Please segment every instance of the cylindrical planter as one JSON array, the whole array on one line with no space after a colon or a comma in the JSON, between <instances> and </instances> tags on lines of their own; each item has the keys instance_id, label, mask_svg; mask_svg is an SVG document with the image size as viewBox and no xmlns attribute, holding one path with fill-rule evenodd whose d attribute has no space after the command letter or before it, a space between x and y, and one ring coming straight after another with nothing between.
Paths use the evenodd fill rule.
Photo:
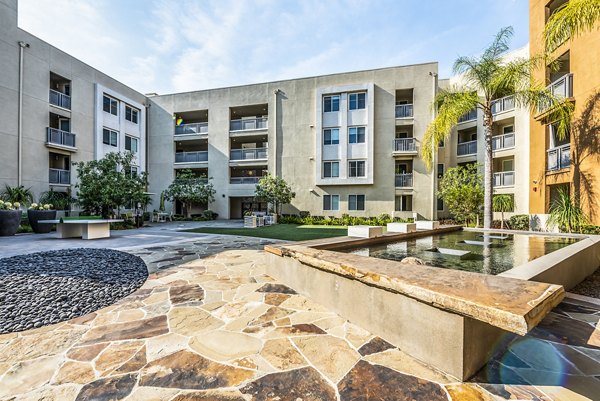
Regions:
<instances>
[{"instance_id":1,"label":"cylindrical planter","mask_svg":"<svg viewBox=\"0 0 600 401\"><path fill-rule=\"evenodd\" d=\"M0 210L0 236L10 236L15 235L20 225L21 215L21 210Z\"/></svg>"},{"instance_id":2,"label":"cylindrical planter","mask_svg":"<svg viewBox=\"0 0 600 401\"><path fill-rule=\"evenodd\" d=\"M52 220L56 219L57 210L38 210L28 209L28 219L34 233L48 233L51 231L53 224L49 224L39 223L39 221L44 220Z\"/></svg>"}]
</instances>

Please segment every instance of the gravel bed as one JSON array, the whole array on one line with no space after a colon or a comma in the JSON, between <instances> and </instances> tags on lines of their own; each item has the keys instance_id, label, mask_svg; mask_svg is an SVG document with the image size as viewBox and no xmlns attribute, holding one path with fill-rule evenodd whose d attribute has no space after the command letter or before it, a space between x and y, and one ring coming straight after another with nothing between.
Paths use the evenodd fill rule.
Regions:
<instances>
[{"instance_id":1,"label":"gravel bed","mask_svg":"<svg viewBox=\"0 0 600 401\"><path fill-rule=\"evenodd\" d=\"M104 249L79 248L65 250L42 252L0 259L0 334L36 328L81 316L112 304L136 290L144 283L148 275L147 267L141 258L119 251Z\"/></svg>"},{"instance_id":2,"label":"gravel bed","mask_svg":"<svg viewBox=\"0 0 600 401\"><path fill-rule=\"evenodd\" d=\"M595 298L600 298L600 267L591 275L579 284L569 291L570 292L578 294Z\"/></svg>"}]
</instances>

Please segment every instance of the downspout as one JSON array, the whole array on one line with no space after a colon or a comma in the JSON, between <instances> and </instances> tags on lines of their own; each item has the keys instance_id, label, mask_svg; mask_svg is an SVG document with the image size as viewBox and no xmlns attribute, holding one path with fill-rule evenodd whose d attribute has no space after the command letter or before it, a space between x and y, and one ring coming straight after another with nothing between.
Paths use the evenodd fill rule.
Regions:
<instances>
[{"instance_id":1,"label":"downspout","mask_svg":"<svg viewBox=\"0 0 600 401\"><path fill-rule=\"evenodd\" d=\"M278 163L277 162L277 106L278 96L281 91L279 88L274 91L273 123L274 129L274 133L272 142L274 142L270 146L273 150L273 175L278 177L277 167Z\"/></svg>"},{"instance_id":2,"label":"downspout","mask_svg":"<svg viewBox=\"0 0 600 401\"><path fill-rule=\"evenodd\" d=\"M431 144L432 148L432 208L431 212L432 220L437 220L437 194L436 196L438 182L437 177L437 170L438 144L434 142ZM437 79L438 75L437 72L429 72L429 74L432 78L432 94L434 101L437 93ZM437 106L432 108L432 121L436 118L437 110Z\"/></svg>"},{"instance_id":3,"label":"downspout","mask_svg":"<svg viewBox=\"0 0 600 401\"><path fill-rule=\"evenodd\" d=\"M30 45L22 41L18 41L19 49L19 78L18 101L18 129L17 133L18 141L17 164L17 185L20 186L22 185L22 147L23 114L22 110L23 106L23 81L24 59L24 49L29 47Z\"/></svg>"}]
</instances>

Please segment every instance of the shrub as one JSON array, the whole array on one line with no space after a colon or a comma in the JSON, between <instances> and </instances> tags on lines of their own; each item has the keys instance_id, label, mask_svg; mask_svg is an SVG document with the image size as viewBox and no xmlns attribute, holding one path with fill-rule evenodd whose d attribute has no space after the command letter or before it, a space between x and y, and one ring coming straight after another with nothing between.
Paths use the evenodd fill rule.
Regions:
<instances>
[{"instance_id":1,"label":"shrub","mask_svg":"<svg viewBox=\"0 0 600 401\"><path fill-rule=\"evenodd\" d=\"M600 235L600 226L594 225L585 224L580 226L579 231L582 234L596 235Z\"/></svg>"},{"instance_id":2,"label":"shrub","mask_svg":"<svg viewBox=\"0 0 600 401\"><path fill-rule=\"evenodd\" d=\"M208 220L214 220L218 217L218 213L215 212L211 210L205 210L203 213L203 217L207 219Z\"/></svg>"},{"instance_id":3,"label":"shrub","mask_svg":"<svg viewBox=\"0 0 600 401\"><path fill-rule=\"evenodd\" d=\"M529 230L529 216L527 215L514 215L510 217L509 222L509 227L514 230L522 230L526 231Z\"/></svg>"}]
</instances>

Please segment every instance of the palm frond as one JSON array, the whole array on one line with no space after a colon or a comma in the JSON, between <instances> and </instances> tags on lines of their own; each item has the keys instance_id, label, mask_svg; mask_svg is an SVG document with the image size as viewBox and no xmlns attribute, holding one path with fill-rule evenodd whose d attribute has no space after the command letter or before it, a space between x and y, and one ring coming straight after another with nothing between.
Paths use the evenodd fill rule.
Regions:
<instances>
[{"instance_id":1,"label":"palm frond","mask_svg":"<svg viewBox=\"0 0 600 401\"><path fill-rule=\"evenodd\" d=\"M584 32L591 32L600 20L600 0L571 0L564 5L549 18L543 32L543 36L546 52L552 52L564 42L569 39L577 36Z\"/></svg>"},{"instance_id":2,"label":"palm frond","mask_svg":"<svg viewBox=\"0 0 600 401\"><path fill-rule=\"evenodd\" d=\"M513 28L511 26L507 26L502 28L496 35L494 40L483 53L482 59L489 60L496 60L509 50L509 44L514 32Z\"/></svg>"},{"instance_id":3,"label":"palm frond","mask_svg":"<svg viewBox=\"0 0 600 401\"><path fill-rule=\"evenodd\" d=\"M429 125L424 136L420 152L423 159L428 169L432 169L433 157L433 152L437 150L437 144L449 136L453 127L457 124L460 117L479 106L479 98L476 92L470 90L453 87L439 92L436 96L434 104L438 106L438 112L436 117Z\"/></svg>"}]
</instances>

